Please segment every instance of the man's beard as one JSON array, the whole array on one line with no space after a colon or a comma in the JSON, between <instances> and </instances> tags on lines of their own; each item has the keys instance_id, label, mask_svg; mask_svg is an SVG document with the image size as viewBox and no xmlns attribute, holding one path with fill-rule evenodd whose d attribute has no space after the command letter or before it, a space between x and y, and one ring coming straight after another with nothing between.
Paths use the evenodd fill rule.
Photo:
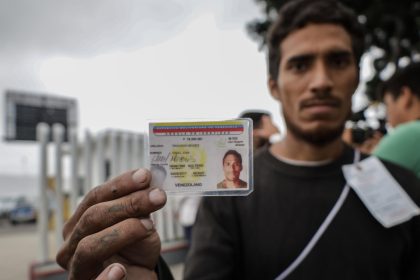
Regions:
<instances>
[{"instance_id":1,"label":"man's beard","mask_svg":"<svg viewBox=\"0 0 420 280\"><path fill-rule=\"evenodd\" d=\"M284 119L288 130L296 137L315 146L323 147L336 140L341 137L343 131L345 126L344 122L340 125L336 127L332 128L325 128L312 131L304 131L299 127L289 120L285 114Z\"/></svg>"}]
</instances>

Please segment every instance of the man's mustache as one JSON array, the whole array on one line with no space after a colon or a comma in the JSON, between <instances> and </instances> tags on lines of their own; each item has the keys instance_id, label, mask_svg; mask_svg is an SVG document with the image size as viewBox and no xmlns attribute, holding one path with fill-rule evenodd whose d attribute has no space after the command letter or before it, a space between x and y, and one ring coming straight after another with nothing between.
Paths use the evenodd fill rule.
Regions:
<instances>
[{"instance_id":1,"label":"man's mustache","mask_svg":"<svg viewBox=\"0 0 420 280\"><path fill-rule=\"evenodd\" d=\"M313 98L305 100L303 100L300 104L300 109L315 106L323 106L340 107L342 103L343 102L339 99L331 97L327 97L329 98Z\"/></svg>"}]
</instances>

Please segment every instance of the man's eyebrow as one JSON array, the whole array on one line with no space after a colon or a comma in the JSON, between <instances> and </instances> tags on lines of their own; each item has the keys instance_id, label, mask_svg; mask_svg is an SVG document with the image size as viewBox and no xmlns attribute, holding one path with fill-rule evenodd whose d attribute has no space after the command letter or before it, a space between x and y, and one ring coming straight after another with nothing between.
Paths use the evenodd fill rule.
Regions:
<instances>
[{"instance_id":1,"label":"man's eyebrow","mask_svg":"<svg viewBox=\"0 0 420 280\"><path fill-rule=\"evenodd\" d=\"M304 62L313 60L315 56L315 54L309 53L305 54L304 54L292 56L291 57L287 59L286 63L288 64L292 64L298 62ZM339 49L340 50L333 50L329 51L326 55L328 57L350 57L354 54L351 52L352 51Z\"/></svg>"},{"instance_id":2,"label":"man's eyebrow","mask_svg":"<svg viewBox=\"0 0 420 280\"><path fill-rule=\"evenodd\" d=\"M346 50L332 50L334 51L330 51L327 55L329 57L350 57L354 54L350 51Z\"/></svg>"},{"instance_id":3,"label":"man's eyebrow","mask_svg":"<svg viewBox=\"0 0 420 280\"><path fill-rule=\"evenodd\" d=\"M287 59L286 63L288 64L292 64L298 62L300 62L309 61L313 59L315 55L313 54L303 54L301 55L297 55L293 56L288 59Z\"/></svg>"}]
</instances>

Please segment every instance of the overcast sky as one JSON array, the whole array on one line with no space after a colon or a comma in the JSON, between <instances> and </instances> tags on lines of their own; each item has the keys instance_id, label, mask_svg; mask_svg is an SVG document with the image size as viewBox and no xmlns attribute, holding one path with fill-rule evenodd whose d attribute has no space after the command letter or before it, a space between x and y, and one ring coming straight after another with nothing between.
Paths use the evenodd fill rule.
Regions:
<instances>
[{"instance_id":1,"label":"overcast sky","mask_svg":"<svg viewBox=\"0 0 420 280\"><path fill-rule=\"evenodd\" d=\"M266 74L264 53L258 52L258 46L245 33L245 24L259 15L259 7L251 0L118 0L63 1L49 0L0 0L0 89L2 93L7 89L59 95L78 99L79 109L79 131L82 136L86 128L94 132L109 128L144 131L148 119L221 118L235 118L241 111L251 108L265 109L272 112L276 121L280 121L278 106L269 95L266 86ZM35 145L2 143L0 147L0 173L36 174L37 158ZM0 134L4 137L4 114L1 115Z\"/></svg>"},{"instance_id":2,"label":"overcast sky","mask_svg":"<svg viewBox=\"0 0 420 280\"><path fill-rule=\"evenodd\" d=\"M249 38L245 30L246 23L260 15L260 8L251 0L78 0L68 1L46 0L0 0L0 89L2 93L7 89L38 93L48 93L77 99L79 108L79 134L83 135L86 129L96 132L106 129L122 129L141 132L146 130L147 119L228 118L236 117L241 111L252 108L268 110L272 113L276 122L281 126L279 106L270 96L266 87L266 70L264 53L258 51L258 45ZM37 174L37 151L34 144L22 144L0 143L0 173ZM0 137L4 137L4 113L0 125Z\"/></svg>"}]
</instances>

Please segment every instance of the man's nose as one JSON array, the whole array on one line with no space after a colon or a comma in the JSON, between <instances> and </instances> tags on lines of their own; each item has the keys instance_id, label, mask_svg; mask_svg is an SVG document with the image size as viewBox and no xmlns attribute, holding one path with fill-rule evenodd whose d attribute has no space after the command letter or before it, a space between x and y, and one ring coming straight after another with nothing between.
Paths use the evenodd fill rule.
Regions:
<instances>
[{"instance_id":1,"label":"man's nose","mask_svg":"<svg viewBox=\"0 0 420 280\"><path fill-rule=\"evenodd\" d=\"M310 85L310 88L311 92L316 93L314 94L321 95L330 94L332 90L333 86L332 73L333 70L329 69L325 62L318 62L315 66L313 73L312 78Z\"/></svg>"}]
</instances>

